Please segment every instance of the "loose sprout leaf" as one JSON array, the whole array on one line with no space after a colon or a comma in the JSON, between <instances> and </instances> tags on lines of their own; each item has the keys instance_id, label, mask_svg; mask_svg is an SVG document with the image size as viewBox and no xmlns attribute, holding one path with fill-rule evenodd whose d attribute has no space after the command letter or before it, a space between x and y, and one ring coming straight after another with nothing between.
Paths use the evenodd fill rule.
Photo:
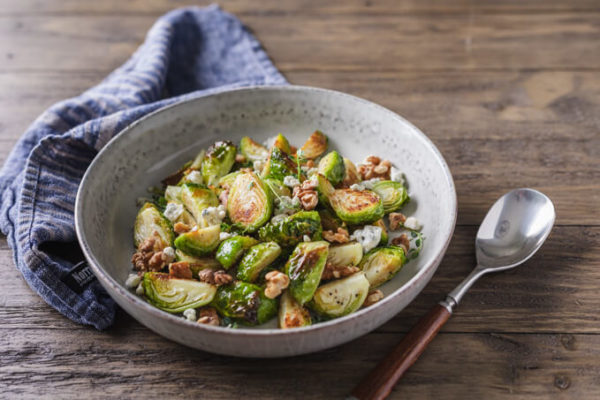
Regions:
<instances>
[{"instance_id":1,"label":"loose sprout leaf","mask_svg":"<svg viewBox=\"0 0 600 400\"><path fill-rule=\"evenodd\" d=\"M315 159L321 155L327 150L328 144L328 139L326 135L321 132L317 130L310 136L301 148L302 153L305 158L310 159Z\"/></svg>"}]
</instances>

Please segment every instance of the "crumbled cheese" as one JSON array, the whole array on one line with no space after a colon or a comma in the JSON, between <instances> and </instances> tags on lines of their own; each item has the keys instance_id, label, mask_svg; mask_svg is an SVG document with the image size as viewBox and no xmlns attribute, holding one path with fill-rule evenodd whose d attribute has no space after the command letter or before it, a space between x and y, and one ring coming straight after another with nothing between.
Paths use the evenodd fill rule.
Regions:
<instances>
[{"instance_id":1,"label":"crumbled cheese","mask_svg":"<svg viewBox=\"0 0 600 400\"><path fill-rule=\"evenodd\" d=\"M304 235L303 237L303 241L306 242L310 242L311 240L310 236L308 235Z\"/></svg>"},{"instance_id":2,"label":"crumbled cheese","mask_svg":"<svg viewBox=\"0 0 600 400\"><path fill-rule=\"evenodd\" d=\"M369 225L365 225L362 229L358 229L349 237L359 242L363 248L364 254L377 246L381 240L382 228L375 226Z\"/></svg>"},{"instance_id":3,"label":"crumbled cheese","mask_svg":"<svg viewBox=\"0 0 600 400\"><path fill-rule=\"evenodd\" d=\"M203 179L201 174L199 171L195 170L191 172L186 176L186 181L197 184L201 184L203 183Z\"/></svg>"},{"instance_id":4,"label":"crumbled cheese","mask_svg":"<svg viewBox=\"0 0 600 400\"><path fill-rule=\"evenodd\" d=\"M380 178L372 178L372 179L364 181L363 180L360 184L366 188L371 190L373 189L373 185L381 180Z\"/></svg>"},{"instance_id":5,"label":"crumbled cheese","mask_svg":"<svg viewBox=\"0 0 600 400\"><path fill-rule=\"evenodd\" d=\"M414 217L413 218L412 216L407 218L403 225L405 226L403 227L413 230L419 230L423 227L422 226L418 220Z\"/></svg>"},{"instance_id":6,"label":"crumbled cheese","mask_svg":"<svg viewBox=\"0 0 600 400\"><path fill-rule=\"evenodd\" d=\"M271 218L270 222L274 224L283 221L288 215L286 214L276 214Z\"/></svg>"},{"instance_id":7,"label":"crumbled cheese","mask_svg":"<svg viewBox=\"0 0 600 400\"><path fill-rule=\"evenodd\" d=\"M404 184L404 174L399 170L393 166L391 168L391 174L390 174L392 182L393 181L398 182L402 184Z\"/></svg>"},{"instance_id":8,"label":"crumbled cheese","mask_svg":"<svg viewBox=\"0 0 600 400\"><path fill-rule=\"evenodd\" d=\"M232 235L231 233L225 232L220 232L219 240L222 241L223 241L231 237Z\"/></svg>"},{"instance_id":9,"label":"crumbled cheese","mask_svg":"<svg viewBox=\"0 0 600 400\"><path fill-rule=\"evenodd\" d=\"M262 143L267 149L270 149L274 144L277 138L277 136L273 136L268 138Z\"/></svg>"},{"instance_id":10,"label":"crumbled cheese","mask_svg":"<svg viewBox=\"0 0 600 400\"><path fill-rule=\"evenodd\" d=\"M294 214L297 210L300 204L298 197L291 198L288 196L280 196L276 201L275 216L280 214L289 215Z\"/></svg>"},{"instance_id":11,"label":"crumbled cheese","mask_svg":"<svg viewBox=\"0 0 600 400\"><path fill-rule=\"evenodd\" d=\"M203 220L207 226L220 225L226 214L222 206L217 207L209 207L201 211L201 216Z\"/></svg>"},{"instance_id":12,"label":"crumbled cheese","mask_svg":"<svg viewBox=\"0 0 600 400\"><path fill-rule=\"evenodd\" d=\"M184 209L183 205L173 202L169 202L166 207L164 212L163 215L172 222L174 222L183 214L184 210Z\"/></svg>"},{"instance_id":13,"label":"crumbled cheese","mask_svg":"<svg viewBox=\"0 0 600 400\"><path fill-rule=\"evenodd\" d=\"M135 293L139 296L141 296L145 294L144 288L142 283L140 282L135 291Z\"/></svg>"},{"instance_id":14,"label":"crumbled cheese","mask_svg":"<svg viewBox=\"0 0 600 400\"><path fill-rule=\"evenodd\" d=\"M186 309L183 313L183 315L188 321L192 321L193 322L197 320L197 317L196 310L191 308L190 309Z\"/></svg>"},{"instance_id":15,"label":"crumbled cheese","mask_svg":"<svg viewBox=\"0 0 600 400\"><path fill-rule=\"evenodd\" d=\"M258 173L262 172L266 162L263 160L257 160L253 161L253 167L254 171Z\"/></svg>"},{"instance_id":16,"label":"crumbled cheese","mask_svg":"<svg viewBox=\"0 0 600 400\"><path fill-rule=\"evenodd\" d=\"M163 259L164 259L166 263L170 263L175 260L175 250L171 247L167 247L162 250L163 255Z\"/></svg>"},{"instance_id":17,"label":"crumbled cheese","mask_svg":"<svg viewBox=\"0 0 600 400\"><path fill-rule=\"evenodd\" d=\"M125 282L125 285L126 287L131 289L136 287L140 284L141 280L141 278L139 275L135 274L129 274Z\"/></svg>"},{"instance_id":18,"label":"crumbled cheese","mask_svg":"<svg viewBox=\"0 0 600 400\"><path fill-rule=\"evenodd\" d=\"M295 177L290 175L284 177L283 184L289 187L293 187L298 186L300 185L300 181Z\"/></svg>"},{"instance_id":19,"label":"crumbled cheese","mask_svg":"<svg viewBox=\"0 0 600 400\"><path fill-rule=\"evenodd\" d=\"M358 191L363 191L365 190L365 186L361 184L357 183L356 184L352 184L350 187L350 189Z\"/></svg>"}]
</instances>

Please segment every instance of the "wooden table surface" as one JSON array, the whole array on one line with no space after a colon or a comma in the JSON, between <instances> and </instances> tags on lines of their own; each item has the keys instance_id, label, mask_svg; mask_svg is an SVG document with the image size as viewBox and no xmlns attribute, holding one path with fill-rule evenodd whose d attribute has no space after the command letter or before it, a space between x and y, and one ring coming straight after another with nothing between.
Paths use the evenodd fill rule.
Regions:
<instances>
[{"instance_id":1,"label":"wooden table surface","mask_svg":"<svg viewBox=\"0 0 600 400\"><path fill-rule=\"evenodd\" d=\"M502 193L517 187L535 187L550 196L557 210L556 226L543 249L522 268L482 279L469 293L449 323L392 394L391 398L489 398L562 398L585 399L600 398L600 6L599 1L515 0L502 1L290 0L222 1L223 8L236 14L257 36L279 68L292 83L331 88L364 97L398 112L419 126L440 148L454 174L460 209L455 236L435 277L415 302L378 330L345 345L316 354L277 360L250 360L218 356L189 349L161 338L120 311L115 327L103 332L71 323L33 294L14 266L5 238L0 241L0 397L97 398L175 398L340 399L393 347L412 324L470 271L475 262L473 244L477 226L488 208ZM95 84L129 57L157 17L175 6L189 5L191 1L78 1L3 0L0 6L0 163L31 121L52 103L74 95Z\"/></svg>"}]
</instances>

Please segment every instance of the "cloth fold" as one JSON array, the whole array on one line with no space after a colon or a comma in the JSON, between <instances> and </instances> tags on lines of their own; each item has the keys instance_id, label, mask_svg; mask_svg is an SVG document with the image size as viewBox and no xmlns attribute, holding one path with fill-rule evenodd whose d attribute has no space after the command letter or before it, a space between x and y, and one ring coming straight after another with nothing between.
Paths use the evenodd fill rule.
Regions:
<instances>
[{"instance_id":1,"label":"cloth fold","mask_svg":"<svg viewBox=\"0 0 600 400\"><path fill-rule=\"evenodd\" d=\"M103 329L113 324L116 305L96 280L90 278L78 263L83 259L77 243L73 219L75 197L82 176L97 152L113 137L125 127L141 117L168 104L238 87L287 83L271 62L259 43L238 19L213 5L205 8L190 7L172 11L158 19L147 35L145 41L129 60L100 83L79 96L55 104L38 117L19 140L0 171L0 229L6 235L16 265L28 283L46 302L73 321Z\"/></svg>"}]
</instances>

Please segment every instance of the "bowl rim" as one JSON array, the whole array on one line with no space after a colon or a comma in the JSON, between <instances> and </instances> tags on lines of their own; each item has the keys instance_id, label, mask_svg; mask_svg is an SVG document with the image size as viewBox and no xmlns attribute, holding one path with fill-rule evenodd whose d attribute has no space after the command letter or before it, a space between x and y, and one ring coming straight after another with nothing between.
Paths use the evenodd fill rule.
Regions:
<instances>
[{"instance_id":1,"label":"bowl rim","mask_svg":"<svg viewBox=\"0 0 600 400\"><path fill-rule=\"evenodd\" d=\"M247 336L289 336L300 335L310 331L319 331L357 319L377 309L399 297L415 285L433 268L431 277L435 272L449 245L455 229L457 218L457 195L451 171L441 153L432 141L416 126L398 114L387 108L368 100L339 91L315 87L298 85L256 85L239 88L228 89L215 93L184 99L160 108L144 116L125 127L108 142L97 154L88 167L80 183L76 197L74 216L76 235L85 257L94 274L103 286L108 286L136 307L140 307L152 315L168 322L221 334ZM312 325L291 329L268 328L262 329L241 327L234 329L197 323L156 308L127 289L105 271L94 255L83 233L83 193L94 170L106 153L117 147L122 139L136 127L148 120L177 107L209 97L226 96L241 92L267 92L269 91L305 91L343 97L388 114L413 130L430 148L434 153L443 170L445 179L450 189L451 213L451 224L447 232L442 233L447 235L442 246L429 263L425 264L420 270L403 285L375 304L367 308L362 308L351 314Z\"/></svg>"}]
</instances>

